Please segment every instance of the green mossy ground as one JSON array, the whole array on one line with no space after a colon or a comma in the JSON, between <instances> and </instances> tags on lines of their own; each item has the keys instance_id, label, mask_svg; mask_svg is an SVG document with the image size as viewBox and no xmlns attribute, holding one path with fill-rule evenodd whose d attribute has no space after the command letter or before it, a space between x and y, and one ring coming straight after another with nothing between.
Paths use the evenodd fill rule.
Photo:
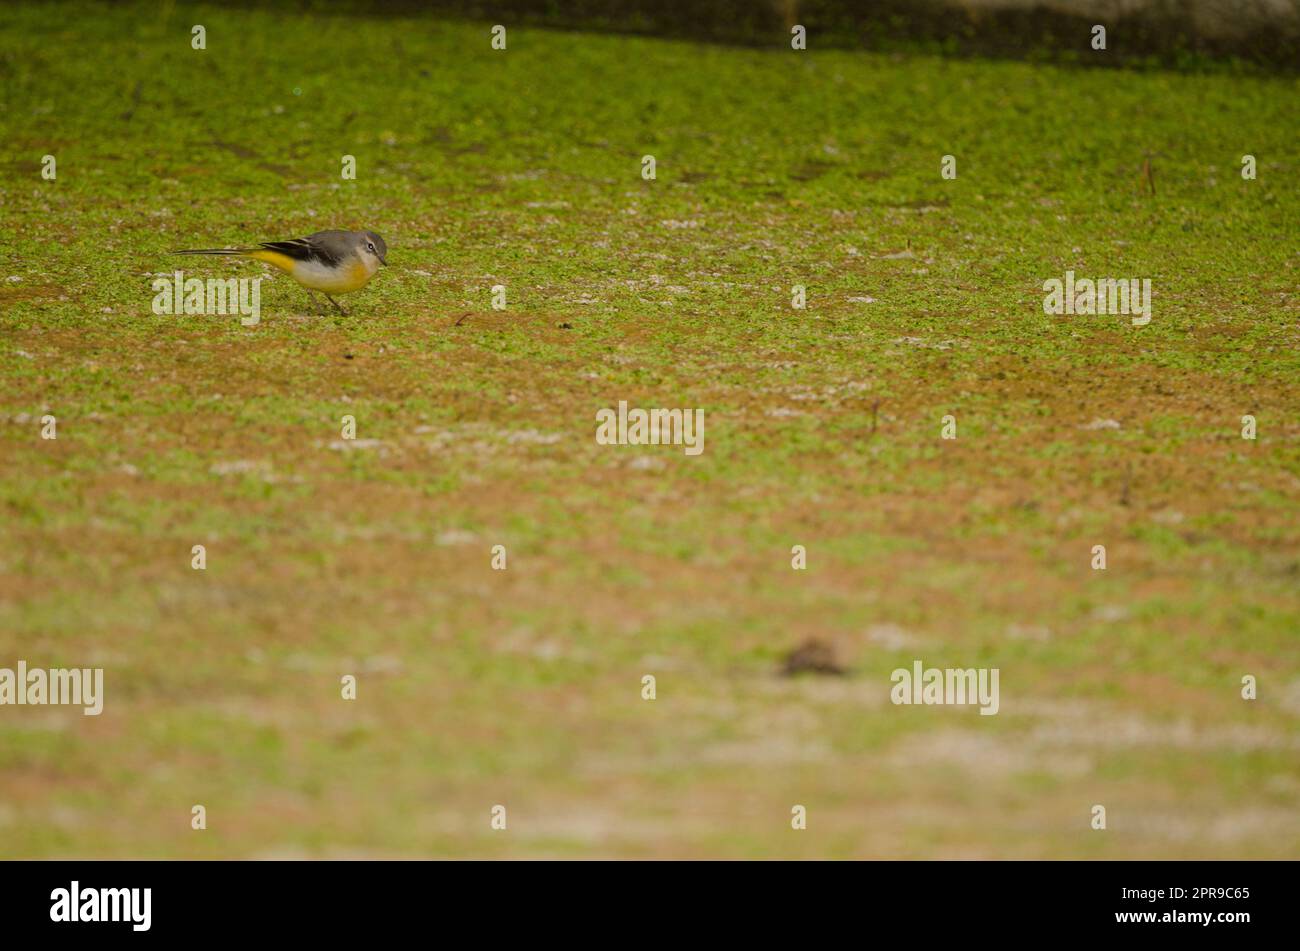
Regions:
<instances>
[{"instance_id":1,"label":"green mossy ground","mask_svg":"<svg viewBox=\"0 0 1300 951\"><path fill-rule=\"evenodd\" d=\"M98 719L64 708L0 707L0 854L7 856L1297 857L1300 852L1300 402L1296 80L1104 70L838 51L755 50L616 36L510 29L506 52L489 48L489 24L162 7L45 4L0 8L0 202L0 665L104 666L107 699ZM351 316L317 316L283 275L263 284L262 322L152 314L154 275L260 276L261 264L172 258L167 251L289 237L329 227L371 227L388 239L390 267L348 300ZM1002 712L891 705L889 672L912 664L999 667ZM706 452L596 445L595 411L624 399L634 406L704 408ZM1153 320L1043 314L1043 281L1065 274L1152 279ZM784 655L810 637L829 643L848 675L779 677ZM508 805L508 832L489 830L490 807ZM359 677L358 700L339 699L342 675ZM793 804L808 807L808 831L789 829ZM356 416L358 442L339 441L342 416ZM1089 829L1092 805L1107 806L1109 830ZM194 803L207 806L208 830L189 829ZM1242 676L1258 677L1259 700L1240 699ZM190 570L192 545L207 546L207 571ZM58 439L40 439L42 415L57 416ZM794 544L807 546L808 570L790 569ZM357 157L357 180L340 179L342 155ZM508 570L490 570L495 544L507 546ZM1257 157L1258 180L1241 179L1242 155ZM958 439L940 440L943 415L956 416ZM1090 569L1095 544L1107 546L1108 570ZM643 675L656 676L658 700L641 700ZM793 284L807 286L807 309L790 308ZM207 50L190 49L194 23L206 26ZM958 178L940 179L943 155L956 155ZM507 286L508 310L490 308L495 284ZM1244 414L1258 418L1257 440L1240 438ZM57 180L40 177L43 155L57 157Z\"/></svg>"}]
</instances>

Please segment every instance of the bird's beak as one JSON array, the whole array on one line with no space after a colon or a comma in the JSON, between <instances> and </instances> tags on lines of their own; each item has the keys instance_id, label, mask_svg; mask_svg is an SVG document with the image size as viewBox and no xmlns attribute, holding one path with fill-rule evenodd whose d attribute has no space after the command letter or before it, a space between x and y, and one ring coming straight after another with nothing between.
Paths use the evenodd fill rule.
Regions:
<instances>
[{"instance_id":1,"label":"bird's beak","mask_svg":"<svg viewBox=\"0 0 1300 951\"><path fill-rule=\"evenodd\" d=\"M384 256L380 254L375 255L380 259L381 265L386 266L387 262Z\"/></svg>"}]
</instances>

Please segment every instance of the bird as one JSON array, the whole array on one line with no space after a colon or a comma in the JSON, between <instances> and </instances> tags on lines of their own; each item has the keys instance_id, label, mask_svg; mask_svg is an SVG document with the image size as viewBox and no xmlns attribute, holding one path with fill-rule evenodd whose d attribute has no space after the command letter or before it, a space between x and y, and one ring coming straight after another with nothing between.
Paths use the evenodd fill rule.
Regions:
<instances>
[{"instance_id":1,"label":"bird","mask_svg":"<svg viewBox=\"0 0 1300 951\"><path fill-rule=\"evenodd\" d=\"M381 266L386 266L387 244L381 236L372 231L326 230L290 240L261 242L253 248L197 249L176 250L176 254L239 256L266 262L289 274L295 281L306 289L314 304L319 307L313 292L320 291L341 314L349 314L331 295L348 293L365 287Z\"/></svg>"}]
</instances>

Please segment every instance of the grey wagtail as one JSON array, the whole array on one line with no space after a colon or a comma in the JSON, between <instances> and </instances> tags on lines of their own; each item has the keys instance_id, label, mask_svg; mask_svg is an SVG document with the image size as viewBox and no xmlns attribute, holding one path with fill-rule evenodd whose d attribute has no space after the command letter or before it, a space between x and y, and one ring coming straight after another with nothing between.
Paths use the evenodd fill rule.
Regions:
<instances>
[{"instance_id":1,"label":"grey wagtail","mask_svg":"<svg viewBox=\"0 0 1300 951\"><path fill-rule=\"evenodd\" d=\"M386 265L387 246L383 239L373 231L326 230L293 240L260 243L257 248L179 250L173 253L189 254L241 256L266 262L286 272L309 292L320 291L341 314L348 314L331 295L352 292L365 286L381 266Z\"/></svg>"}]
</instances>

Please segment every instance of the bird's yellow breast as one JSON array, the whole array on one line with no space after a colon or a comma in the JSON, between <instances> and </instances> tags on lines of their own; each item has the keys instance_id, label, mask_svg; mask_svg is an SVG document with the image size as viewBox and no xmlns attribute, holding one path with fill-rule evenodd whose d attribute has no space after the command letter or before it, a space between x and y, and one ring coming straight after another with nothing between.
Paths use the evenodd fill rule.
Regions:
<instances>
[{"instance_id":1,"label":"bird's yellow breast","mask_svg":"<svg viewBox=\"0 0 1300 951\"><path fill-rule=\"evenodd\" d=\"M358 289L366 284L373 275L374 271L365 261L357 259L347 269L347 286L341 290L349 291Z\"/></svg>"}]
</instances>

